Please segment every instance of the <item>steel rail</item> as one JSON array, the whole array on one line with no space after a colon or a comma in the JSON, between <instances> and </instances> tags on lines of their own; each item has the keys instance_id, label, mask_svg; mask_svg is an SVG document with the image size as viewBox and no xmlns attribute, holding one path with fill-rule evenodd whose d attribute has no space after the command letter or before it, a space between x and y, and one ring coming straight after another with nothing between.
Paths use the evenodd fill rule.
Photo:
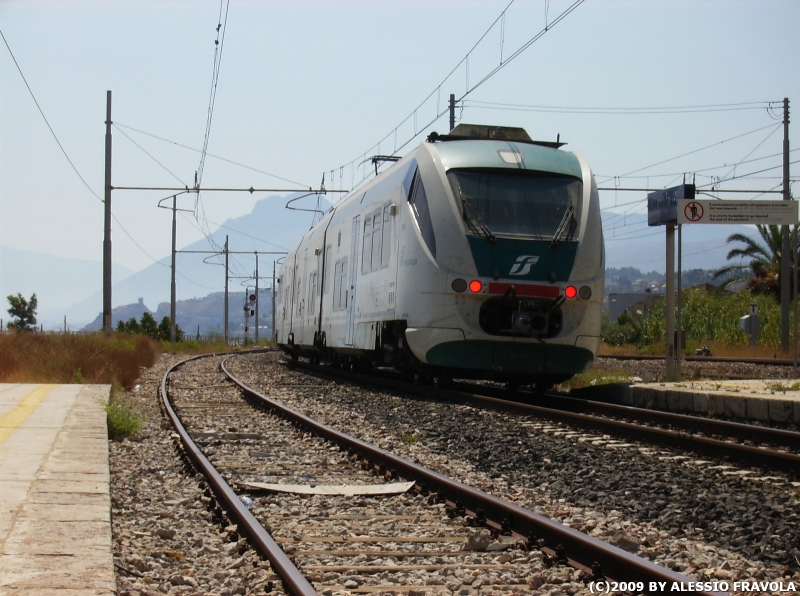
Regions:
<instances>
[{"instance_id":1,"label":"steel rail","mask_svg":"<svg viewBox=\"0 0 800 596\"><path fill-rule=\"evenodd\" d=\"M318 593L248 509L244 505L233 490L216 470L193 441L174 410L168 396L167 381L169 374L188 362L198 359L217 356L217 354L192 357L178 363L168 369L162 379L160 390L164 408L179 436L185 451L197 470L204 475L218 500L224 504L227 514L236 520L239 531L248 538L256 549L269 560L273 568L282 579L288 592L295 596L319 596Z\"/></svg>"},{"instance_id":2,"label":"steel rail","mask_svg":"<svg viewBox=\"0 0 800 596\"><path fill-rule=\"evenodd\" d=\"M728 433L739 438L773 443L800 450L800 432L711 418L637 407L599 401L581 397L566 396L554 393L548 393L536 397L540 405L561 410L584 413L591 411L606 415L613 415L635 419L676 425L686 429L692 429L710 432ZM465 384L472 391L505 400L506 390ZM594 388L578 389L579 394L589 394Z\"/></svg>"},{"instance_id":3,"label":"steel rail","mask_svg":"<svg viewBox=\"0 0 800 596\"><path fill-rule=\"evenodd\" d=\"M450 389L436 389L436 397L447 398L455 402L492 410L541 417L556 421L576 424L603 432L614 433L633 439L667 444L683 449L692 449L718 456L728 456L760 466L768 465L773 468L795 472L800 468L800 455L699 436L673 430L653 427L555 408L523 403L506 399ZM315 367L306 363L293 361L292 365L316 371L321 374L344 377L354 381L378 385L391 390L430 395L431 389L423 389L395 378L390 379Z\"/></svg>"},{"instance_id":4,"label":"steel rail","mask_svg":"<svg viewBox=\"0 0 800 596\"><path fill-rule=\"evenodd\" d=\"M291 408L276 401L244 384L224 367L227 360L220 364L221 369L251 400L278 413L294 423L374 462L380 462L388 470L415 481L429 491L448 497L452 504L496 529L509 530L532 545L537 545L542 538L550 548L554 547L559 560L572 559L586 569L594 569L596 578L604 575L626 581L643 582L648 588L650 582L667 582L672 586L686 586L690 583L697 584L694 580L545 517L472 487L466 485L320 423ZM719 592L697 592L708 596Z\"/></svg>"}]
</instances>

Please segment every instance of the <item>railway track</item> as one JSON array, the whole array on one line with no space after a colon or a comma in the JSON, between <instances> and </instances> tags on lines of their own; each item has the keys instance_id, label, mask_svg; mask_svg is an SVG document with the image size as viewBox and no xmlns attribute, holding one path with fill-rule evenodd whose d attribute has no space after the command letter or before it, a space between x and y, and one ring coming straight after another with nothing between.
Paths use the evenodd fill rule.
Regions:
<instances>
[{"instance_id":1,"label":"railway track","mask_svg":"<svg viewBox=\"0 0 800 596\"><path fill-rule=\"evenodd\" d=\"M307 418L239 382L236 389L208 370L206 388L182 382L182 372L194 366L209 367L205 359L174 366L163 377L161 389L165 411L176 427L183 451L193 467L203 473L209 486L203 500L234 541L240 536L270 560L277 577L291 594L334 593L341 590L360 593L525 593L545 583L596 582L608 578L631 582L635 592L647 592L651 582L689 583L689 578L508 502L430 470ZM364 495L357 492L392 489L396 494ZM245 400L255 409L244 418L240 412ZM297 494L320 492L347 491L344 495ZM253 500L250 510L241 498L245 492ZM405 492L398 481L409 480Z\"/></svg>"},{"instance_id":2,"label":"railway track","mask_svg":"<svg viewBox=\"0 0 800 596\"><path fill-rule=\"evenodd\" d=\"M391 372L383 374L355 374L349 371L292 361L288 365L301 367L316 374L328 374L354 382L443 399L472 406L534 417L612 435L617 437L698 452L708 456L744 462L768 469L783 470L796 474L800 468L800 433L761 426L605 403L586 399L578 399L551 392L541 395L533 395L528 392L513 392L490 385L471 383L455 383L449 389L435 389L408 382Z\"/></svg>"}]
</instances>

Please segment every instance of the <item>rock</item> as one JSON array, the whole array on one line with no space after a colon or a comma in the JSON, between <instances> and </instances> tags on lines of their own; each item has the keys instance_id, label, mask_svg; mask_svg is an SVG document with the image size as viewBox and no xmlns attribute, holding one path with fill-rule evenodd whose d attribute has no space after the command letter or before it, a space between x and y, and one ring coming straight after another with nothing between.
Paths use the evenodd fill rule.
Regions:
<instances>
[{"instance_id":1,"label":"rock","mask_svg":"<svg viewBox=\"0 0 800 596\"><path fill-rule=\"evenodd\" d=\"M160 528L155 531L155 535L159 536L160 538L165 539L171 540L175 538L176 534L175 530L163 528Z\"/></svg>"}]
</instances>

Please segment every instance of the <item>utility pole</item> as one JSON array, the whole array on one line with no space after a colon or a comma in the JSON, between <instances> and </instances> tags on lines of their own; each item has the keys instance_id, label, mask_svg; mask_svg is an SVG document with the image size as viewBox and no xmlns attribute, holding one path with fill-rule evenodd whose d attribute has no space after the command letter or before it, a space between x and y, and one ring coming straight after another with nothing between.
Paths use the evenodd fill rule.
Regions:
<instances>
[{"instance_id":1,"label":"utility pole","mask_svg":"<svg viewBox=\"0 0 800 596\"><path fill-rule=\"evenodd\" d=\"M172 243L171 266L171 294L170 317L170 341L173 345L176 341L176 195L172 196Z\"/></svg>"},{"instance_id":2,"label":"utility pole","mask_svg":"<svg viewBox=\"0 0 800 596\"><path fill-rule=\"evenodd\" d=\"M105 178L104 201L104 230L103 253L103 331L106 336L110 335L112 331L112 268L111 263L112 255L111 232L111 164L112 157L111 114L111 106L112 92L107 90L107 107L105 137Z\"/></svg>"},{"instance_id":3,"label":"utility pole","mask_svg":"<svg viewBox=\"0 0 800 596\"><path fill-rule=\"evenodd\" d=\"M229 256L228 235L226 235L225 248L224 247L225 257L225 280L224 303L224 339L226 346L228 343L228 333L229 329L228 320L228 287L229 265Z\"/></svg>"},{"instance_id":4,"label":"utility pole","mask_svg":"<svg viewBox=\"0 0 800 596\"><path fill-rule=\"evenodd\" d=\"M258 346L258 342L259 336L258 337L259 314L259 276L258 257L258 253L256 250L255 255L256 259L255 280L255 294L256 298L255 307L255 321L254 342L256 347Z\"/></svg>"},{"instance_id":5,"label":"utility pole","mask_svg":"<svg viewBox=\"0 0 800 596\"><path fill-rule=\"evenodd\" d=\"M455 128L455 94L450 94L449 102L450 120L450 132Z\"/></svg>"},{"instance_id":6,"label":"utility pole","mask_svg":"<svg viewBox=\"0 0 800 596\"><path fill-rule=\"evenodd\" d=\"M789 347L790 287L790 260L789 255L791 254L789 232L789 226L784 224L781 228L782 242L781 274L781 346L783 351L787 351ZM783 122L784 129L783 152L783 200L790 201L789 170L789 99L784 97L783 104L784 111Z\"/></svg>"}]
</instances>

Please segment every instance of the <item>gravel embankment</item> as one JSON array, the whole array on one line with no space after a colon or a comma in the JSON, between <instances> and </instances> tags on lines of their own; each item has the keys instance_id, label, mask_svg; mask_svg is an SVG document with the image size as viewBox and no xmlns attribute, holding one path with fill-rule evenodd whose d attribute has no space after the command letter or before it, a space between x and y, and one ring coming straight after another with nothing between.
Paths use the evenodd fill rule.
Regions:
<instances>
[{"instance_id":1,"label":"gravel embankment","mask_svg":"<svg viewBox=\"0 0 800 596\"><path fill-rule=\"evenodd\" d=\"M211 522L211 515L204 506L198 478L189 477L184 471L173 443L171 426L161 413L158 404L158 387L167 368L183 358L162 356L156 366L143 372L137 389L126 396L146 412L148 419L143 432L133 441L109 442L111 480L112 526L117 584L120 596L147 596L156 594L205 595L262 594L271 574L268 562L261 561L251 549L239 555L239 544L229 541L227 533ZM206 380L198 379L200 385Z\"/></svg>"}]
</instances>

